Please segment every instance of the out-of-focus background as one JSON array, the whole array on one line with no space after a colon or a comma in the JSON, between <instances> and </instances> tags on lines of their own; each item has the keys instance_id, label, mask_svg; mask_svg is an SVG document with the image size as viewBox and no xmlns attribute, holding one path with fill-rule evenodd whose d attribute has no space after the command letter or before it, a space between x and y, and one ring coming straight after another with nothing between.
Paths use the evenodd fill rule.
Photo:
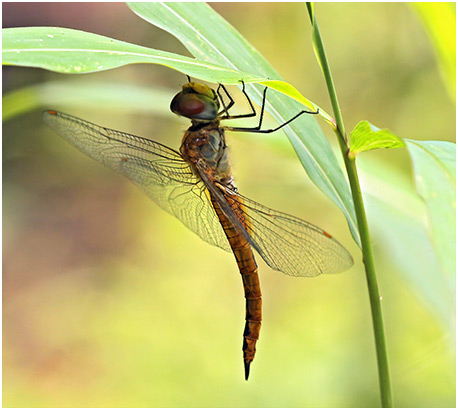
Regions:
<instances>
[{"instance_id":1,"label":"out-of-focus background","mask_svg":"<svg viewBox=\"0 0 458 410\"><path fill-rule=\"evenodd\" d=\"M309 279L288 277L271 270L258 257L264 302L264 322L249 382L244 381L241 349L244 320L243 288L233 256L203 242L126 180L76 151L42 124L40 109L8 119L3 126L3 407L375 407L380 405L369 300L360 255L339 209L311 184L283 133L270 137L231 133L228 138L232 150L235 175L240 191L254 200L301 217L329 231L351 251L356 265L346 273ZM403 3L328 3L315 6L348 131L362 118L411 139L455 141L455 104L444 84L433 47L416 10ZM422 278L399 268L404 254L386 246L377 226L378 210L368 205L383 305L395 403L397 407L455 407L454 292L434 278L419 288ZM41 107L62 110L102 125L151 138L178 149L187 121L168 113L168 103L185 80L183 74L155 65L135 65L83 76L62 75L37 69L3 67L3 94L36 84L53 104ZM324 83L311 48L309 20L303 3L212 3L212 7L241 32L289 82L296 86L305 96L331 112ZM58 26L84 30L157 49L190 55L176 39L135 16L124 3L3 3L3 27ZM361 163L376 174L394 173L396 180L412 185L411 164L406 149L365 152ZM129 86L156 94L155 107L142 107L144 100L114 104L110 94ZM53 81L74 83L75 101L69 101L68 88L50 88ZM102 104L90 94L104 85L108 99ZM378 191L369 175L361 179L366 191ZM419 256L431 251L427 245L415 249ZM322 124L333 145L335 136ZM390 193L402 209L402 199Z\"/></svg>"}]
</instances>

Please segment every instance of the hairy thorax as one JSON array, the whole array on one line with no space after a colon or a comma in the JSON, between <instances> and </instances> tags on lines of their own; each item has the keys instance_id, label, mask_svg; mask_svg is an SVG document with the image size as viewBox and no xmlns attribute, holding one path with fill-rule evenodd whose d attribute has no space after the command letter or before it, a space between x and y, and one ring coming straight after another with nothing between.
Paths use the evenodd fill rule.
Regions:
<instances>
[{"instance_id":1,"label":"hairy thorax","mask_svg":"<svg viewBox=\"0 0 458 410\"><path fill-rule=\"evenodd\" d=\"M194 169L198 168L200 172L204 172L213 182L218 182L225 186L235 188L232 175L228 149L225 140L224 129L219 128L219 122L213 122L208 124L197 123L192 125L186 132L183 139L180 151L184 158Z\"/></svg>"}]
</instances>

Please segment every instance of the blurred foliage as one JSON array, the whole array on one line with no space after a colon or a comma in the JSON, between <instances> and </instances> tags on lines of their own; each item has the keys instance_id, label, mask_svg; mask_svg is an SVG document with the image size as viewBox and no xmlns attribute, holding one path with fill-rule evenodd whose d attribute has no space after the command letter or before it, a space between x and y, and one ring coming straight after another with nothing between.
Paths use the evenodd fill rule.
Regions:
<instances>
[{"instance_id":1,"label":"blurred foliage","mask_svg":"<svg viewBox=\"0 0 458 410\"><path fill-rule=\"evenodd\" d=\"M455 284L456 263L455 259L456 245L456 223L455 219L456 209L456 145L442 141L422 141L406 140L413 164L417 192L426 204L428 210L429 224L428 228L431 232L432 240L441 263L451 285Z\"/></svg>"},{"instance_id":2,"label":"blurred foliage","mask_svg":"<svg viewBox=\"0 0 458 410\"><path fill-rule=\"evenodd\" d=\"M233 257L209 246L155 206L131 184L75 151L41 124L40 109L5 122L3 129L3 401L4 407L373 407L379 404L369 307L361 263L347 273L308 280L286 277L270 270L258 257L264 300L264 323L249 383L244 382L241 347L244 307L242 286ZM362 180L371 225L383 299L395 405L399 407L451 407L455 406L454 294L451 284L439 280L430 240L424 234L426 209L421 200L413 201L411 165L406 149L370 151L361 156ZM455 110L437 68L434 52L417 17L405 3L320 3L315 5L348 128L365 118L407 139L455 141ZM69 108L74 115L114 128L149 137L178 148L186 122L164 114L164 107L186 78L166 68L136 65L87 76L94 83L63 85L66 76L35 69L7 67L3 69L4 93L30 85L51 90L49 82L60 81L61 85L48 93L42 108ZM267 205L297 215L333 233L357 258L358 251L338 210L307 179L284 135L269 136L229 135L236 177L241 192ZM326 108L327 96L311 47L305 6L294 3L216 3L211 5L242 33L301 92ZM75 28L185 55L186 51L176 39L138 18L122 3L4 3L3 27L48 25ZM109 92L115 82L120 87L145 88L137 101L122 101ZM156 110L149 88L162 88ZM414 246L398 247L399 239ZM392 230L380 229L390 223Z\"/></svg>"},{"instance_id":3,"label":"blurred foliage","mask_svg":"<svg viewBox=\"0 0 458 410\"><path fill-rule=\"evenodd\" d=\"M157 88L151 89L128 84L121 84L114 82L89 81L83 78L68 81L50 81L14 90L3 97L2 120L6 121L22 114L45 107L59 106L69 110L80 107L91 107L101 110L118 111L124 113L139 113L161 115L169 115L170 93L173 91Z\"/></svg>"},{"instance_id":4,"label":"blurred foliage","mask_svg":"<svg viewBox=\"0 0 458 410\"><path fill-rule=\"evenodd\" d=\"M451 97L455 100L456 96L456 4L452 2L440 2L436 3L422 2L410 3L419 14L424 23L424 26L434 45L434 49L437 55L437 59L448 90Z\"/></svg>"}]
</instances>

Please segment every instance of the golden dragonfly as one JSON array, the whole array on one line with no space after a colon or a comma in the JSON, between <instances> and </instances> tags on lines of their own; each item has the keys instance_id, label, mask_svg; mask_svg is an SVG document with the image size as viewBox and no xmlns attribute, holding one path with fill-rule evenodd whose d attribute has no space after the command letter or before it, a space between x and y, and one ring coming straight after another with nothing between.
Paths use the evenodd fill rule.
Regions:
<instances>
[{"instance_id":1,"label":"golden dragonfly","mask_svg":"<svg viewBox=\"0 0 458 410\"><path fill-rule=\"evenodd\" d=\"M125 176L137 185L163 209L177 218L205 241L234 254L242 278L246 302L246 314L242 348L246 381L250 371L250 365L254 358L262 321L262 305L258 269L252 249L256 250L271 268L289 275L310 277L325 273L334 273L346 270L352 266L353 260L348 251L326 231L298 218L269 208L239 194L233 178L224 130L268 133L277 131L304 113L315 114L319 112L302 111L275 129L261 130L265 104L267 87L264 91L258 126L253 128L229 127L220 125L221 120L233 119L257 116L256 111L242 83L242 91L248 101L251 110L249 114L230 115L229 111L234 104L234 100L222 83L215 90L204 84L192 82L188 76L188 81L173 99L170 108L175 114L189 118L192 124L185 133L179 152L152 140L97 125L76 117L53 110L45 111L43 117L46 124L75 147L95 160Z\"/></svg>"}]
</instances>

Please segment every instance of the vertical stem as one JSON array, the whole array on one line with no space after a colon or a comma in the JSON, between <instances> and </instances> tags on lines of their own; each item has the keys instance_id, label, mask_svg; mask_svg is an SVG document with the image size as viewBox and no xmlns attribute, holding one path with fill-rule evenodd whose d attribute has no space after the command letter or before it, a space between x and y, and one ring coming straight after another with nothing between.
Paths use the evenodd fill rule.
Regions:
<instances>
[{"instance_id":1,"label":"vertical stem","mask_svg":"<svg viewBox=\"0 0 458 410\"><path fill-rule=\"evenodd\" d=\"M335 129L344 161L349 181L358 224L363 258L370 301L375 341L382 407L393 407L388 359L384 330L380 296L377 281L368 225L354 156L349 156L349 149L342 117L334 84L319 30L314 14L312 3L306 3L313 29L313 42L317 58L325 78L336 121Z\"/></svg>"},{"instance_id":2,"label":"vertical stem","mask_svg":"<svg viewBox=\"0 0 458 410\"><path fill-rule=\"evenodd\" d=\"M377 280L373 255L368 225L358 177L355 159L350 159L348 155L344 155L344 160L351 188L362 246L363 262L365 267L366 277L370 301L376 350L378 368L380 392L381 397L382 407L393 407L387 349L384 329L380 295Z\"/></svg>"}]
</instances>

